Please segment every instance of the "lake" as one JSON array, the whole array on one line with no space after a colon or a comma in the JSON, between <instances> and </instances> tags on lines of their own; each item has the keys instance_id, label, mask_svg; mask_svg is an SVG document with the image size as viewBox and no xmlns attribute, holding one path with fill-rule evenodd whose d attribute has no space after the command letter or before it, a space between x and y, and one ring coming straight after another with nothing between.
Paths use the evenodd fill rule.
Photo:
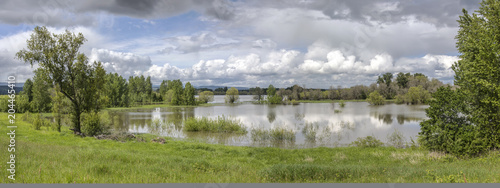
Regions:
<instances>
[{"instance_id":1,"label":"lake","mask_svg":"<svg viewBox=\"0 0 500 188\"><path fill-rule=\"evenodd\" d=\"M373 136L384 142L388 141L387 137L395 131L400 131L408 142L412 137L415 141L420 129L419 123L426 118L425 111L426 105L408 105L388 104L380 106L373 106L365 102L345 102L345 106L341 107L338 103L302 103L298 105L279 105L253 104L249 102L243 102L235 105L223 104L206 107L174 107L143 109L132 109L113 111L109 111L114 129L118 132L141 133L148 133L182 139L193 139L211 143L242 146L270 146L292 148L304 148L324 146L329 147L345 146L360 137ZM221 115L234 119L240 120L247 129L249 134L208 133L200 132L187 132L182 130L184 119L191 117L203 117L216 118ZM267 130L280 127L292 131L295 135L295 140L286 142L272 142L253 139L251 129ZM253 101L252 96L240 96L241 101ZM215 103L224 102L224 96L215 96Z\"/></svg>"}]
</instances>

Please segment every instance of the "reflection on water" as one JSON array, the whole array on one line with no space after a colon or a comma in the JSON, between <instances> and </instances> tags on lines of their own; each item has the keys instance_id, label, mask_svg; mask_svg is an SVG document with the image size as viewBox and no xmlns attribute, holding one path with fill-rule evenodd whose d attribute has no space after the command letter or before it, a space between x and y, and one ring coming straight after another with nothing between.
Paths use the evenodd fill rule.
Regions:
<instances>
[{"instance_id":1,"label":"reflection on water","mask_svg":"<svg viewBox=\"0 0 500 188\"><path fill-rule=\"evenodd\" d=\"M345 107L328 103L304 103L297 105L267 105L246 103L235 105L200 107L181 107L123 110L109 112L112 119L113 128L117 131L127 131L137 133L148 133L179 138L186 138L200 140L213 143L232 145L289 147L313 147L324 146L328 147L345 146L359 137L374 136L385 142L390 134L397 128L408 141L412 137L416 137L420 129L419 124L425 117L425 105L413 106L390 104L379 106L372 106L365 102L347 102ZM215 118L222 115L232 118L238 119L246 126L249 133L245 135L238 134L216 133L188 132L182 130L184 120L191 117L204 117ZM252 139L250 131L254 129L271 130L277 127L293 131L294 135L293 142L279 142L259 141ZM341 113L335 112L341 109Z\"/></svg>"}]
</instances>

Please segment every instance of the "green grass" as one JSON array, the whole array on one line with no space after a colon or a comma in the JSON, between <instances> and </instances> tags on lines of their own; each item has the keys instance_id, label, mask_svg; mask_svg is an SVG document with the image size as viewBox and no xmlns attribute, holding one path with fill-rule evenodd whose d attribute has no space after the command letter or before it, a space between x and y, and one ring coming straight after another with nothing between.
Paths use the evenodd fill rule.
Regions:
<instances>
[{"instance_id":1,"label":"green grass","mask_svg":"<svg viewBox=\"0 0 500 188\"><path fill-rule=\"evenodd\" d=\"M330 148L290 149L228 146L209 144L192 141L180 141L167 138L165 144L154 143L150 141L157 136L146 134L137 135L147 142L131 141L123 142L108 140L100 140L90 137L83 138L72 134L67 127L63 127L60 133L42 126L41 130L35 131L30 124L21 120L23 114L16 114L16 177L15 182L7 179L8 173L6 163L9 157L6 146L9 141L7 134L7 113L0 113L0 142L4 146L0 155L0 183L157 183L180 182L219 182L224 183L239 182L243 183L248 182L260 183L265 182L338 182L342 183L365 182L387 183L434 182L500 182L500 152L491 152L478 158L460 159L451 156L419 149L398 149L391 147L361 148L355 147Z\"/></svg>"},{"instance_id":2,"label":"green grass","mask_svg":"<svg viewBox=\"0 0 500 188\"><path fill-rule=\"evenodd\" d=\"M251 132L251 138L255 141L263 141L280 142L287 141L285 142L290 142L295 141L295 133L293 130L282 127L274 127L276 128L268 129L268 130L260 128L252 129Z\"/></svg>"},{"instance_id":3,"label":"green grass","mask_svg":"<svg viewBox=\"0 0 500 188\"><path fill-rule=\"evenodd\" d=\"M234 120L224 116L220 116L215 119L211 119L206 117L196 118L188 118L184 123L183 129L186 131L196 132L200 131L204 132L225 133L240 133L242 134L247 133L245 126L238 120Z\"/></svg>"}]
</instances>

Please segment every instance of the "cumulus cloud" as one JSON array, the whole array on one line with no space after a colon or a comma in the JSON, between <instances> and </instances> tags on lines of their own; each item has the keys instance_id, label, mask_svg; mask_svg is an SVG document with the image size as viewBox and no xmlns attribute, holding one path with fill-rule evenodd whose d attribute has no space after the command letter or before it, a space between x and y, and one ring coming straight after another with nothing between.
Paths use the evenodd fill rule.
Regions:
<instances>
[{"instance_id":1,"label":"cumulus cloud","mask_svg":"<svg viewBox=\"0 0 500 188\"><path fill-rule=\"evenodd\" d=\"M93 48L90 55L89 59L92 61L101 61L106 71L119 73L121 75L126 78L133 75L138 74L152 66L151 59L146 56L141 56L130 53L118 52L105 49L97 49Z\"/></svg>"}]
</instances>

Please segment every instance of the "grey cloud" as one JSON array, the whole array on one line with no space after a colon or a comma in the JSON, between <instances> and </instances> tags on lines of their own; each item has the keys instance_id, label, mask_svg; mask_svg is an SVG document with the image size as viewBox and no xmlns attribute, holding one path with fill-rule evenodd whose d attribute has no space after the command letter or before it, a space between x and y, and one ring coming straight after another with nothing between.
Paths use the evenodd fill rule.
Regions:
<instances>
[{"instance_id":1,"label":"grey cloud","mask_svg":"<svg viewBox=\"0 0 500 188\"><path fill-rule=\"evenodd\" d=\"M22 24L36 25L57 26L76 26L80 25L87 26L94 25L103 18L101 17L106 15L94 14L101 12L138 18L154 19L159 18L163 18L178 15L191 11L196 11L208 17L223 20L228 20L232 18L234 9L231 2L224 0L213 0L209 1L201 0L185 0L181 1L173 0L149 0L145 1L127 0L116 0L112 1L94 0L81 1L75 0L60 0L38 1L14 0L7 0L5 1L0 1L0 22L13 25Z\"/></svg>"},{"instance_id":2,"label":"grey cloud","mask_svg":"<svg viewBox=\"0 0 500 188\"><path fill-rule=\"evenodd\" d=\"M126 78L142 71L146 70L152 66L150 57L146 56L140 56L135 54L129 53L117 52L105 49L97 49L93 48L91 52L90 59L92 61L101 61L106 71L111 72L116 72Z\"/></svg>"},{"instance_id":3,"label":"grey cloud","mask_svg":"<svg viewBox=\"0 0 500 188\"><path fill-rule=\"evenodd\" d=\"M268 1L262 1L256 0L251 2L251 5L257 7L269 7L276 8L293 7L321 11L332 19L350 20L359 21L365 23L369 21L387 22L391 23L405 21L405 17L414 16L419 20L441 26L457 26L456 20L461 13L462 7L468 10L477 9L481 0L463 0L459 1L453 0L442 0L438 1L424 0L415 1L413 0L404 0L400 1L392 0L316 0L308 1L298 0L292 1L288 0ZM389 5L393 6L393 9L388 9ZM387 6L386 10L380 9Z\"/></svg>"}]
</instances>

